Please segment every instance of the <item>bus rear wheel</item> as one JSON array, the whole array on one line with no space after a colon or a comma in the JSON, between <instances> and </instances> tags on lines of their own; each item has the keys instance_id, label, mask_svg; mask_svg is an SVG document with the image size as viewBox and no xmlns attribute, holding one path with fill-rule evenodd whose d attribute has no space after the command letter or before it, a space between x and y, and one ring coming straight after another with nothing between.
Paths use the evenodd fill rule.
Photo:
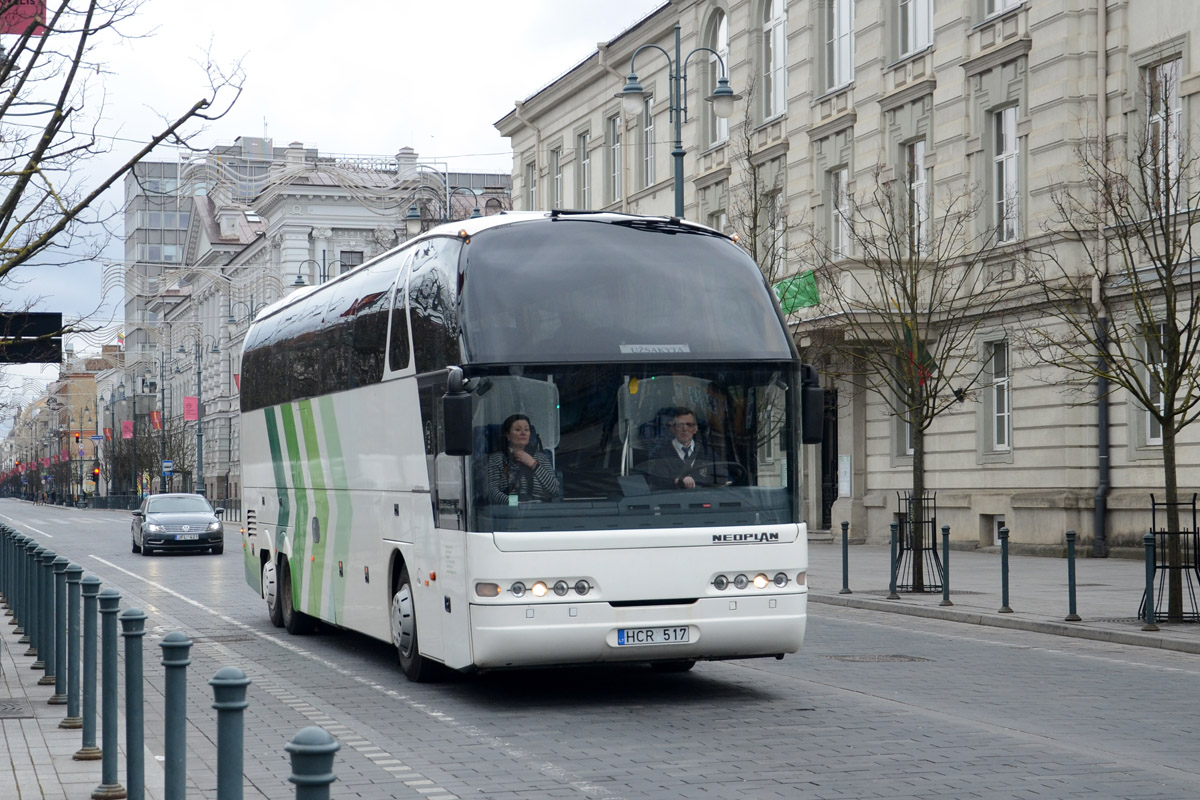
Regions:
<instances>
[{"instance_id":1,"label":"bus rear wheel","mask_svg":"<svg viewBox=\"0 0 1200 800\"><path fill-rule=\"evenodd\" d=\"M261 576L264 596L266 600L270 620L273 626L278 628L283 626L283 619L279 593L279 584L277 578L277 570L273 561L267 561L263 567Z\"/></svg>"},{"instance_id":2,"label":"bus rear wheel","mask_svg":"<svg viewBox=\"0 0 1200 800\"><path fill-rule=\"evenodd\" d=\"M398 584L391 602L391 630L393 643L396 647L400 666L407 678L415 682L423 682L430 678L432 671L432 664L420 654L416 621L416 615L412 589L407 567L402 567Z\"/></svg>"},{"instance_id":3,"label":"bus rear wheel","mask_svg":"<svg viewBox=\"0 0 1200 800\"><path fill-rule=\"evenodd\" d=\"M311 628L311 618L295 608L289 562L284 560L279 582L279 603L283 626L290 635L302 635L308 633Z\"/></svg>"}]
</instances>

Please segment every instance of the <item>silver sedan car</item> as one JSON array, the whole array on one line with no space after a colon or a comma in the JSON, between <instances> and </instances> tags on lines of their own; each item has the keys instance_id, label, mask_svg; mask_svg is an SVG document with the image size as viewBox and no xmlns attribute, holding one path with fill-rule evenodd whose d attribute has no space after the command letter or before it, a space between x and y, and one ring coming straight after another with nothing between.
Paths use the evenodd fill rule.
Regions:
<instances>
[{"instance_id":1,"label":"silver sedan car","mask_svg":"<svg viewBox=\"0 0 1200 800\"><path fill-rule=\"evenodd\" d=\"M207 551L220 555L224 549L223 526L220 516L224 513L224 508L213 508L203 495L184 493L165 493L146 497L139 509L133 511L131 534L132 552L147 555L153 550L173 550L193 552Z\"/></svg>"}]
</instances>

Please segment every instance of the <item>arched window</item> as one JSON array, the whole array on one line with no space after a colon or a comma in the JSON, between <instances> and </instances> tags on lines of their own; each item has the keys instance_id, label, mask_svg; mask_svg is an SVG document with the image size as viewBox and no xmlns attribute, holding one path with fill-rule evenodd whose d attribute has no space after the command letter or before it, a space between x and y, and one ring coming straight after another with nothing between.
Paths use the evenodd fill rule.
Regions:
<instances>
[{"instance_id":1,"label":"arched window","mask_svg":"<svg viewBox=\"0 0 1200 800\"><path fill-rule=\"evenodd\" d=\"M765 0L763 5L762 54L762 74L761 89L763 101L763 119L768 119L786 112L786 7L785 0Z\"/></svg>"},{"instance_id":2,"label":"arched window","mask_svg":"<svg viewBox=\"0 0 1200 800\"><path fill-rule=\"evenodd\" d=\"M718 53L721 61L723 60L727 76L730 65L729 60L729 39L727 14L718 9L711 18L707 45ZM729 120L718 117L710 104L706 104L706 112L708 119L708 144L715 144L729 140ZM710 94L717 86L717 82L723 73L717 57L710 54L710 63L708 89Z\"/></svg>"}]
</instances>

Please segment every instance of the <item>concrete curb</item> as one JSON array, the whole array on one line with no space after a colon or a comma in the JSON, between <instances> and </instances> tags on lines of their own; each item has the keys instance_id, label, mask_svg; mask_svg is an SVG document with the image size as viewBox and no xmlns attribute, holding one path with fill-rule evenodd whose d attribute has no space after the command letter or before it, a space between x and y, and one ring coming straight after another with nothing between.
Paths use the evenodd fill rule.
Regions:
<instances>
[{"instance_id":1,"label":"concrete curb","mask_svg":"<svg viewBox=\"0 0 1200 800\"><path fill-rule=\"evenodd\" d=\"M1200 641L1180 640L1162 636L1158 633L1089 628L1087 622L1073 623L1026 619L1014 614L1001 615L936 606L914 605L898 601L878 600L847 595L809 592L809 601L816 603L892 613L993 627L1027 631L1135 646L1149 647L1200 655Z\"/></svg>"}]
</instances>

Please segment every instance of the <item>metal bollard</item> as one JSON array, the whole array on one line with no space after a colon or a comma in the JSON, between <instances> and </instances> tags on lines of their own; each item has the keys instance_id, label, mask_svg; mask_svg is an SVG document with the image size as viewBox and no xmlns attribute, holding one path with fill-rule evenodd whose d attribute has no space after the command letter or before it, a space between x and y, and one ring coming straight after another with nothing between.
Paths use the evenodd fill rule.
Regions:
<instances>
[{"instance_id":1,"label":"metal bollard","mask_svg":"<svg viewBox=\"0 0 1200 800\"><path fill-rule=\"evenodd\" d=\"M192 642L183 632L175 631L166 635L160 643L163 654L161 663L165 668L164 751L165 782L164 787L164 800L186 800L186 668L190 663L189 653Z\"/></svg>"},{"instance_id":2,"label":"metal bollard","mask_svg":"<svg viewBox=\"0 0 1200 800\"><path fill-rule=\"evenodd\" d=\"M44 669L44 663L38 658L39 652L37 648L40 636L41 576L41 555L45 552L45 548L35 542L31 542L32 548L27 548L28 556L27 566L28 574L27 596L28 602L26 629L27 638L23 640L30 643L25 655L34 657L35 661L31 668L36 669Z\"/></svg>"},{"instance_id":3,"label":"metal bollard","mask_svg":"<svg viewBox=\"0 0 1200 800\"><path fill-rule=\"evenodd\" d=\"M886 599L899 599L896 588L898 549L898 523L893 521L890 525L890 572L889 593Z\"/></svg>"},{"instance_id":4,"label":"metal bollard","mask_svg":"<svg viewBox=\"0 0 1200 800\"><path fill-rule=\"evenodd\" d=\"M1076 531L1070 529L1065 533L1067 544L1069 612L1064 621L1081 621L1081 617L1077 614L1076 599L1076 576L1075 565Z\"/></svg>"},{"instance_id":5,"label":"metal bollard","mask_svg":"<svg viewBox=\"0 0 1200 800\"><path fill-rule=\"evenodd\" d=\"M101 583L97 577L89 575L81 580L81 593L83 602L82 621L83 662L82 667L82 740L81 747L73 756L74 760L89 761L101 759L101 749L97 746L96 723L97 662L97 633L98 599Z\"/></svg>"},{"instance_id":6,"label":"metal bollard","mask_svg":"<svg viewBox=\"0 0 1200 800\"><path fill-rule=\"evenodd\" d=\"M842 541L842 569L843 585L840 594L851 594L848 577L848 531L849 525L848 521L841 521Z\"/></svg>"},{"instance_id":7,"label":"metal bollard","mask_svg":"<svg viewBox=\"0 0 1200 800\"><path fill-rule=\"evenodd\" d=\"M53 656L54 666L53 673L55 692L48 700L48 704L63 705L67 703L66 686L67 671L66 666L67 632L66 605L66 569L70 562L64 556L57 556L52 563L54 602L54 629Z\"/></svg>"},{"instance_id":8,"label":"metal bollard","mask_svg":"<svg viewBox=\"0 0 1200 800\"><path fill-rule=\"evenodd\" d=\"M1009 529L1006 527L1001 527L998 533L1001 544L1001 550L1002 606L999 610L999 613L1014 613L1009 605L1009 570L1008 547Z\"/></svg>"},{"instance_id":9,"label":"metal bollard","mask_svg":"<svg viewBox=\"0 0 1200 800\"><path fill-rule=\"evenodd\" d=\"M1145 623L1141 630L1146 631L1156 631L1160 630L1156 623L1154 596L1154 582L1156 566L1155 541L1155 536L1153 532L1149 532L1142 537L1145 548L1146 578L1145 601Z\"/></svg>"},{"instance_id":10,"label":"metal bollard","mask_svg":"<svg viewBox=\"0 0 1200 800\"><path fill-rule=\"evenodd\" d=\"M950 550L949 545L950 527L944 524L941 529L942 535L942 576L943 598L939 606L954 606L950 599Z\"/></svg>"},{"instance_id":11,"label":"metal bollard","mask_svg":"<svg viewBox=\"0 0 1200 800\"><path fill-rule=\"evenodd\" d=\"M330 800L330 785L336 778L332 770L334 755L340 746L333 736L320 727L312 726L299 730L284 748L291 754L292 774L288 780L296 785L295 800Z\"/></svg>"},{"instance_id":12,"label":"metal bollard","mask_svg":"<svg viewBox=\"0 0 1200 800\"><path fill-rule=\"evenodd\" d=\"M66 665L62 671L66 674L67 684L67 716L58 724L61 729L78 729L82 727L82 719L80 715L80 646L81 642L80 627L80 610L82 567L70 562L65 571L65 577L67 597L67 629L69 637L67 646Z\"/></svg>"},{"instance_id":13,"label":"metal bollard","mask_svg":"<svg viewBox=\"0 0 1200 800\"><path fill-rule=\"evenodd\" d=\"M14 558L12 569L14 581L13 600L12 608L14 612L13 618L9 623L14 626L14 633L19 636L24 634L23 619L25 594L24 593L24 549L27 537L17 536L14 541L12 553Z\"/></svg>"},{"instance_id":14,"label":"metal bollard","mask_svg":"<svg viewBox=\"0 0 1200 800\"><path fill-rule=\"evenodd\" d=\"M243 796L243 711L247 707L246 688L250 683L244 672L236 667L224 667L216 673L209 683L213 688L214 696L213 708L218 711L217 728L217 795L223 800L240 800Z\"/></svg>"},{"instance_id":15,"label":"metal bollard","mask_svg":"<svg viewBox=\"0 0 1200 800\"><path fill-rule=\"evenodd\" d=\"M99 603L101 619L101 659L102 783L91 793L92 800L122 800L127 797L126 789L118 782L117 761L119 747L118 734L117 615L121 596L115 589L107 588L99 593Z\"/></svg>"},{"instance_id":16,"label":"metal bollard","mask_svg":"<svg viewBox=\"0 0 1200 800\"><path fill-rule=\"evenodd\" d=\"M38 681L38 685L55 685L56 664L54 618L54 582L53 565L58 556L54 551L47 549L42 556L42 607L39 630L40 643L39 649L44 665L44 674Z\"/></svg>"},{"instance_id":17,"label":"metal bollard","mask_svg":"<svg viewBox=\"0 0 1200 800\"><path fill-rule=\"evenodd\" d=\"M142 641L147 615L138 608L130 608L119 614L125 650L126 787L128 800L145 800L145 769L144 752L145 746L143 668L143 646Z\"/></svg>"}]
</instances>

